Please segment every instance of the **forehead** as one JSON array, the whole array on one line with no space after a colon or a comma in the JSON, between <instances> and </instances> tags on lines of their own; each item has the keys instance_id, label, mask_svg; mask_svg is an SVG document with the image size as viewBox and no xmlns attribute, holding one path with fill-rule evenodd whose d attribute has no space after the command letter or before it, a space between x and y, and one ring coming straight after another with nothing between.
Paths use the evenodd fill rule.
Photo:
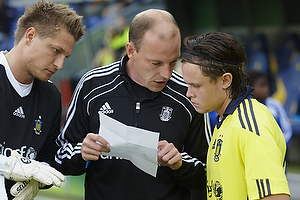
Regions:
<instances>
[{"instance_id":1,"label":"forehead","mask_svg":"<svg viewBox=\"0 0 300 200\"><path fill-rule=\"evenodd\" d=\"M201 68L199 65L194 64L186 62L182 63L182 72L184 80L189 84L190 83L199 83L205 81L210 80L210 78L206 76L203 75Z\"/></svg>"},{"instance_id":2,"label":"forehead","mask_svg":"<svg viewBox=\"0 0 300 200\"><path fill-rule=\"evenodd\" d=\"M56 36L55 37L51 37L45 38L46 41L47 39L50 44L51 45L62 50L65 54L70 55L71 55L73 47L74 47L76 42L74 37L68 31L64 29L62 29L58 31Z\"/></svg>"},{"instance_id":3,"label":"forehead","mask_svg":"<svg viewBox=\"0 0 300 200\"><path fill-rule=\"evenodd\" d=\"M155 44L150 42L148 46L146 43L140 47L139 54L143 56L146 59L150 61L159 61L165 63L170 63L176 61L180 55L180 50L179 45L171 46L162 42L160 43Z\"/></svg>"}]
</instances>

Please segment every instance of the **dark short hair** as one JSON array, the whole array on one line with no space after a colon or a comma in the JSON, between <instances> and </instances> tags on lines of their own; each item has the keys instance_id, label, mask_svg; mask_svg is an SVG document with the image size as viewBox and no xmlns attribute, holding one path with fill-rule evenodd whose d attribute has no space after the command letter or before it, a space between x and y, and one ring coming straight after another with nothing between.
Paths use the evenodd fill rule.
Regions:
<instances>
[{"instance_id":1,"label":"dark short hair","mask_svg":"<svg viewBox=\"0 0 300 200\"><path fill-rule=\"evenodd\" d=\"M232 85L229 87L230 93L230 98L237 98L240 93L244 91L245 87L248 83L248 78L244 73L242 69L247 65L247 60L245 52L242 46L234 36L232 35L220 32L212 32L199 35L189 36L184 39L183 45L182 58L183 58L182 63L187 62L199 65L199 66L203 73L203 75L210 77L212 81L216 81L217 77L221 77L225 73L231 73L233 77Z\"/></svg>"}]
</instances>

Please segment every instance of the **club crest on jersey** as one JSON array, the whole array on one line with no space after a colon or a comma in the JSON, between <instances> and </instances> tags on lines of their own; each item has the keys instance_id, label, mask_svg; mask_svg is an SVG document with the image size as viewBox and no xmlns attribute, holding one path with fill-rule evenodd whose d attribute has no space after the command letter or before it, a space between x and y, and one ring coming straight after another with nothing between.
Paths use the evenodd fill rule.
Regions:
<instances>
[{"instance_id":1,"label":"club crest on jersey","mask_svg":"<svg viewBox=\"0 0 300 200\"><path fill-rule=\"evenodd\" d=\"M214 155L214 161L217 162L218 162L221 154L221 150L222 144L223 143L222 139L218 139L217 142Z\"/></svg>"},{"instance_id":2,"label":"club crest on jersey","mask_svg":"<svg viewBox=\"0 0 300 200\"><path fill-rule=\"evenodd\" d=\"M210 198L213 196L218 200L222 200L223 198L223 189L222 184L218 181L214 181L212 180L210 184L208 182L207 187L207 193Z\"/></svg>"},{"instance_id":3,"label":"club crest on jersey","mask_svg":"<svg viewBox=\"0 0 300 200\"><path fill-rule=\"evenodd\" d=\"M42 131L42 125L41 116L39 116L39 119L35 120L35 127L34 128L35 134L40 135Z\"/></svg>"},{"instance_id":4,"label":"club crest on jersey","mask_svg":"<svg viewBox=\"0 0 300 200\"><path fill-rule=\"evenodd\" d=\"M171 118L172 113L173 109L167 106L163 106L161 112L159 116L160 116L160 120L163 121L169 121Z\"/></svg>"}]
</instances>

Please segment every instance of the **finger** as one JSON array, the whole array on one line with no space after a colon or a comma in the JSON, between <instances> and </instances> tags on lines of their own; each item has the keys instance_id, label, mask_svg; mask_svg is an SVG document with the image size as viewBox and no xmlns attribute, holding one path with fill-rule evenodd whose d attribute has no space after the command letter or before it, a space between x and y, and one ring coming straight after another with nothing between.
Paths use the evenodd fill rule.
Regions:
<instances>
[{"instance_id":1,"label":"finger","mask_svg":"<svg viewBox=\"0 0 300 200\"><path fill-rule=\"evenodd\" d=\"M110 144L104 138L99 135L92 133L88 133L86 137L83 142L83 145L89 148L94 149L99 151L103 151L108 152L110 151Z\"/></svg>"},{"instance_id":2,"label":"finger","mask_svg":"<svg viewBox=\"0 0 300 200\"><path fill-rule=\"evenodd\" d=\"M41 168L42 168L41 170L45 175L45 176L50 178L51 179L51 183L50 184L46 184L46 185L50 185L52 184L58 187L62 186L61 185L61 181L62 183L65 179L63 174L58 171L54 168L50 166L46 165L42 165ZM41 183L43 183L42 181Z\"/></svg>"},{"instance_id":3,"label":"finger","mask_svg":"<svg viewBox=\"0 0 300 200\"><path fill-rule=\"evenodd\" d=\"M110 146L108 142L102 137L93 133L89 133L83 141L81 151L82 157L85 161L92 160L98 160L100 155L101 155L101 152L110 152Z\"/></svg>"},{"instance_id":4,"label":"finger","mask_svg":"<svg viewBox=\"0 0 300 200\"><path fill-rule=\"evenodd\" d=\"M169 164L173 161L172 160L176 154L177 153L177 149L164 149L161 151L165 151L163 155L162 153L161 160L169 165L171 165Z\"/></svg>"},{"instance_id":5,"label":"finger","mask_svg":"<svg viewBox=\"0 0 300 200\"><path fill-rule=\"evenodd\" d=\"M172 152L172 155L170 152L169 156L171 156L167 159L166 163L167 161L169 165L172 165L180 161L181 159L181 155L177 150L176 152Z\"/></svg>"},{"instance_id":6,"label":"finger","mask_svg":"<svg viewBox=\"0 0 300 200\"><path fill-rule=\"evenodd\" d=\"M163 141L159 141L158 144L158 149L162 149L164 146L168 144L169 143L165 140L161 140Z\"/></svg>"},{"instance_id":7,"label":"finger","mask_svg":"<svg viewBox=\"0 0 300 200\"><path fill-rule=\"evenodd\" d=\"M162 158L168 154L173 148L175 148L173 144L172 143L168 143L168 142L163 141L159 144L158 153L158 157ZM164 159L162 160L165 160L167 159L167 157ZM170 156L169 154L168 156Z\"/></svg>"},{"instance_id":8,"label":"finger","mask_svg":"<svg viewBox=\"0 0 300 200\"><path fill-rule=\"evenodd\" d=\"M42 167L49 172L54 176L58 178L59 180L63 182L64 180L65 182L65 176L60 172L54 168L50 166L45 165L45 166Z\"/></svg>"},{"instance_id":9,"label":"finger","mask_svg":"<svg viewBox=\"0 0 300 200\"><path fill-rule=\"evenodd\" d=\"M101 151L105 152L109 152L110 150L110 145L104 138L99 135L96 135L95 139L96 143L101 145L102 147L101 146Z\"/></svg>"},{"instance_id":10,"label":"finger","mask_svg":"<svg viewBox=\"0 0 300 200\"><path fill-rule=\"evenodd\" d=\"M45 172L43 173L39 173L33 174L33 178L32 176L33 179L46 185L51 185L53 182L52 178L50 177L49 173Z\"/></svg>"},{"instance_id":11,"label":"finger","mask_svg":"<svg viewBox=\"0 0 300 200\"><path fill-rule=\"evenodd\" d=\"M90 160L98 160L100 155L101 155L101 145L97 144L94 142L91 143L93 144L89 144L89 143L84 141L82 144L81 153L82 157L85 161Z\"/></svg>"}]
</instances>

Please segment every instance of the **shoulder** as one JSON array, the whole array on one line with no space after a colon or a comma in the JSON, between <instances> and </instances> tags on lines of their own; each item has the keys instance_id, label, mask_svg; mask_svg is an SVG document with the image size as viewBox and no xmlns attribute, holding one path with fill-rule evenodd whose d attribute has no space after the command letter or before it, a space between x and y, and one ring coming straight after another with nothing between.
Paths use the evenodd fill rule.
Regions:
<instances>
[{"instance_id":1,"label":"shoulder","mask_svg":"<svg viewBox=\"0 0 300 200\"><path fill-rule=\"evenodd\" d=\"M112 64L100 67L94 68L85 73L81 78L78 83L79 85L88 82L92 82L96 79L98 83L100 81L104 82L108 82L109 81L120 74L120 61L113 63Z\"/></svg>"},{"instance_id":2,"label":"shoulder","mask_svg":"<svg viewBox=\"0 0 300 200\"><path fill-rule=\"evenodd\" d=\"M260 135L261 129L263 127L273 126L274 122L275 123L274 119L272 115L266 106L260 103L255 99L244 99L240 104L235 111L235 115L236 125L244 129L254 133L258 135Z\"/></svg>"},{"instance_id":3,"label":"shoulder","mask_svg":"<svg viewBox=\"0 0 300 200\"><path fill-rule=\"evenodd\" d=\"M119 72L120 68L120 61L118 61L113 63L112 63L108 65L94 68L85 73L82 77L82 79L87 80L94 78L101 77L109 76L110 75L116 73L114 72Z\"/></svg>"},{"instance_id":4,"label":"shoulder","mask_svg":"<svg viewBox=\"0 0 300 200\"><path fill-rule=\"evenodd\" d=\"M36 108L38 107L42 110L49 113L49 117L51 112L56 113L61 112L61 104L62 100L60 91L59 90L52 81L43 81L36 79L35 78L32 89L29 95L28 94L28 98L39 102L38 104L35 104Z\"/></svg>"},{"instance_id":5,"label":"shoulder","mask_svg":"<svg viewBox=\"0 0 300 200\"><path fill-rule=\"evenodd\" d=\"M271 97L268 97L265 102L265 103L267 107L270 106L283 107L283 105L277 100Z\"/></svg>"},{"instance_id":6,"label":"shoulder","mask_svg":"<svg viewBox=\"0 0 300 200\"><path fill-rule=\"evenodd\" d=\"M47 81L43 81L36 79L35 79L33 88L34 87L36 87L40 93L48 98L60 98L61 94L57 87L56 86L53 82L49 80Z\"/></svg>"},{"instance_id":7,"label":"shoulder","mask_svg":"<svg viewBox=\"0 0 300 200\"><path fill-rule=\"evenodd\" d=\"M75 96L81 95L85 96L89 94L90 95L93 91L97 90L97 93L104 91L102 92L108 91L115 87L123 81L121 74L120 67L120 61L116 62L105 66L94 68L88 71L83 75L81 77L79 80L73 93L74 93Z\"/></svg>"},{"instance_id":8,"label":"shoulder","mask_svg":"<svg viewBox=\"0 0 300 200\"><path fill-rule=\"evenodd\" d=\"M42 81L37 79L35 79L34 84L34 86L38 86L40 90L43 90L43 92L47 93L51 92L49 93L59 93L59 91L55 84L50 80L46 81Z\"/></svg>"}]
</instances>

